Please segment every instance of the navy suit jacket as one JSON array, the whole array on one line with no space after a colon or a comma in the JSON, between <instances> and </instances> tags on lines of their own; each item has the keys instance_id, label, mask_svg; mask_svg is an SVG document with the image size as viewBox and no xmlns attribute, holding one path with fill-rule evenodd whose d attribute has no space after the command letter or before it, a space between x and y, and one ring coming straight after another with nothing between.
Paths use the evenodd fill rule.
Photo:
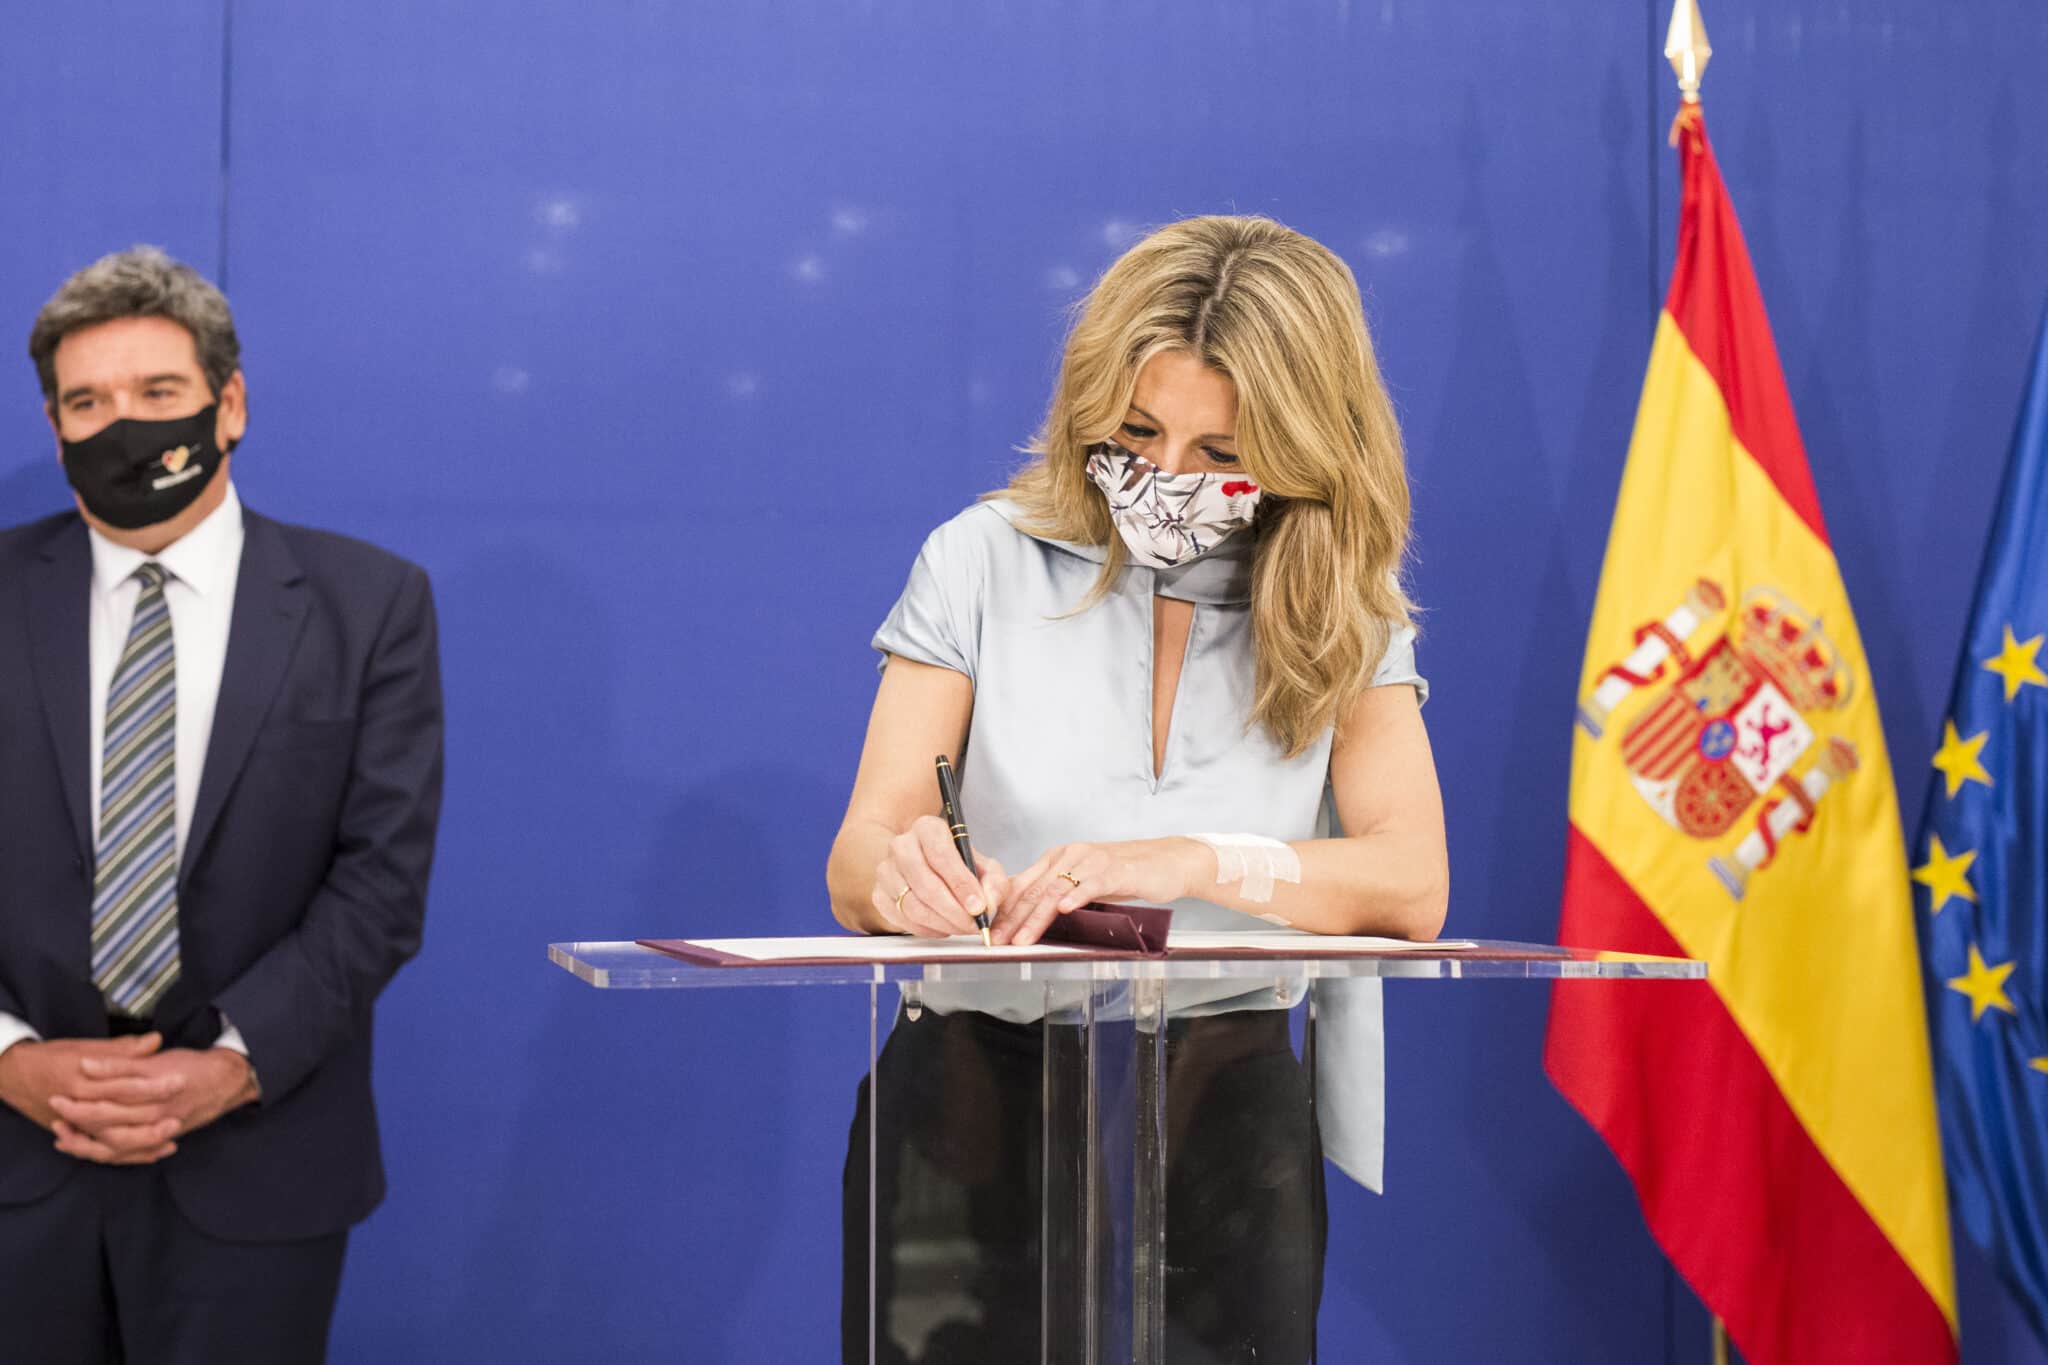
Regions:
<instances>
[{"instance_id":1,"label":"navy suit jacket","mask_svg":"<svg viewBox=\"0 0 2048 1365\"><path fill-rule=\"evenodd\" d=\"M244 1035L263 1097L184 1137L161 1169L180 1210L206 1233L236 1241L289 1240L338 1232L369 1214L385 1188L371 1088L372 1002L419 945L441 792L443 724L435 614L423 570L359 540L282 524L245 511L245 536L220 695L178 881L181 974L155 1012L167 1046L210 1047L223 1012ZM0 532L0 1008L23 1018L47 1039L106 1036L106 1009L91 979L89 950L95 826L90 800L89 598L92 561L86 528L74 512ZM32 1121L0 1105L0 1207L47 1197L80 1166Z\"/></svg>"}]
</instances>

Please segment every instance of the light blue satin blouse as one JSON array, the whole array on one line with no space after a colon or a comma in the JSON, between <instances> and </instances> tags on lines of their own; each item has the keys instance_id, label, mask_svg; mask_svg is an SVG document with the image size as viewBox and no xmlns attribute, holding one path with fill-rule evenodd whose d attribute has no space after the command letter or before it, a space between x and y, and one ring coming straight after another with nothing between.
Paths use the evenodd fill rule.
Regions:
<instances>
[{"instance_id":1,"label":"light blue satin blouse","mask_svg":"<svg viewBox=\"0 0 2048 1365\"><path fill-rule=\"evenodd\" d=\"M963 813L977 848L1015 872L1056 844L1163 837L1194 832L1247 833L1296 842L1337 832L1329 789L1330 731L1292 759L1250 717L1255 668L1249 606L1253 539L1240 532L1200 559L1170 570L1128 565L1104 599L1076 612L1099 574L1105 548L1043 539L1018 529L1016 505L999 499L974 505L930 533L903 592L872 640L876 650L963 673L975 686L968 740L958 768ZM1318 986L1318 1102L1326 1152L1349 1174L1378 1189L1383 1118L1383 1040L1378 982L1362 979ZM1153 596L1190 601L1194 611L1161 769L1154 775L1152 738ZM939 1010L977 1009L1021 1023L1043 1015L1042 988L932 985L923 987L923 1004ZM1168 1009L1180 1015L1291 1005L1270 985L1247 991L1243 981L1172 982ZM1173 902L1176 928L1246 930L1267 927L1255 917L1196 898ZM1371 685L1410 684L1426 699L1428 685L1415 669L1412 628L1394 634Z\"/></svg>"}]
</instances>

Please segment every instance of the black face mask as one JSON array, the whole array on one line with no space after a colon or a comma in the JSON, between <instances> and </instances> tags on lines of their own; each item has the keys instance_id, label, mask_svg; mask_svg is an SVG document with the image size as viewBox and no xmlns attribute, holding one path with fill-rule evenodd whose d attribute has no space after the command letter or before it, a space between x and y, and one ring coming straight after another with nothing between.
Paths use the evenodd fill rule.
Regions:
<instances>
[{"instance_id":1,"label":"black face mask","mask_svg":"<svg viewBox=\"0 0 2048 1365\"><path fill-rule=\"evenodd\" d=\"M83 441L61 441L62 459L67 479L91 514L113 527L130 531L172 519L191 505L211 481L222 459L216 441L216 403L189 417L165 420L120 419Z\"/></svg>"}]
</instances>

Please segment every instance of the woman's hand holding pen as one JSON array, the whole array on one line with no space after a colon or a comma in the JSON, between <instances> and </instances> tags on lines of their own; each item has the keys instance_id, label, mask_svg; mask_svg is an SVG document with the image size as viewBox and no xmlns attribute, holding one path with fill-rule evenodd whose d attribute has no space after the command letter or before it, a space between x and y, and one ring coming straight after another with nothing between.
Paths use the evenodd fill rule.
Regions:
<instances>
[{"instance_id":1,"label":"woman's hand holding pen","mask_svg":"<svg viewBox=\"0 0 2048 1365\"><path fill-rule=\"evenodd\" d=\"M1056 916L1093 902L1126 899L1163 903L1191 895L1215 876L1215 856L1208 847L1192 839L1174 837L1098 844L1078 843L1062 845L1049 850L1011 881L992 928L995 943L1035 944Z\"/></svg>"},{"instance_id":2,"label":"woman's hand holding pen","mask_svg":"<svg viewBox=\"0 0 2048 1365\"><path fill-rule=\"evenodd\" d=\"M976 851L979 879L968 871L955 844L948 824L937 816L919 816L908 829L890 840L887 853L877 867L871 901L883 922L899 932L928 936L978 933L973 916L987 908L1001 905L1010 897L1010 881L1000 864Z\"/></svg>"}]
</instances>

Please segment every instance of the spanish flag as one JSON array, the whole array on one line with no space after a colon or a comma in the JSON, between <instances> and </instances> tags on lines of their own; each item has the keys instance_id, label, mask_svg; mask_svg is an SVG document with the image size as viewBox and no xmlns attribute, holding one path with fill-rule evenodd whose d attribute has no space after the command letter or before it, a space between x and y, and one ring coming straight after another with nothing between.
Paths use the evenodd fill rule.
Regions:
<instances>
[{"instance_id":1,"label":"spanish flag","mask_svg":"<svg viewBox=\"0 0 2048 1365\"><path fill-rule=\"evenodd\" d=\"M1574 744L1561 942L1707 960L1706 984L1560 982L1553 993L1545 1064L1556 1086L1601 1134L1631 1176L1652 1234L1753 1365L1934 1365L1957 1358L1953 1273L1916 942L1901 826L1867 661L1828 536L1750 262L1696 103L1679 115L1683 194L1677 260L1655 336L1587 641Z\"/></svg>"}]
</instances>

